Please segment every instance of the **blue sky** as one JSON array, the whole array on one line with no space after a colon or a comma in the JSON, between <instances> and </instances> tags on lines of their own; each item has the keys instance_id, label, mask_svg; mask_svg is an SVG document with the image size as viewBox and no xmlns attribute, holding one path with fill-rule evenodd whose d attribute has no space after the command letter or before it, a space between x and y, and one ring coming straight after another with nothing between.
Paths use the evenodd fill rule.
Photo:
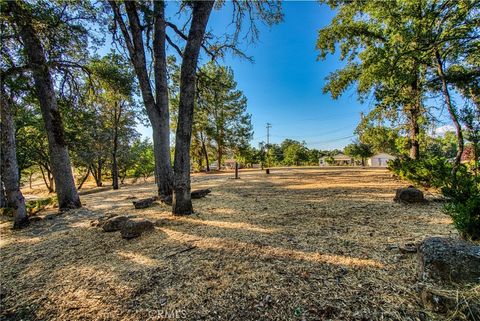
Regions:
<instances>
[{"instance_id":1,"label":"blue sky","mask_svg":"<svg viewBox=\"0 0 480 321\"><path fill-rule=\"evenodd\" d=\"M258 146L258 142L266 140L266 122L272 123L270 142L279 143L286 138L290 138L306 142L309 148L330 149L342 147L351 142L354 129L360 120L360 112L368 110L368 106L358 103L353 89L347 92L338 100L334 100L328 95L321 93L325 82L325 77L332 71L342 66L337 56L331 56L326 60L317 62L315 46L318 30L329 23L335 13L328 7L312 1L292 1L283 3L284 21L271 27L259 24L260 38L257 43L241 46L248 55L253 57L255 63L230 55L220 62L233 68L238 85L248 99L248 112L252 114L254 133L253 146ZM231 20L231 12L227 7L213 12L208 25L215 33L225 31ZM151 135L151 129L142 127L139 129L145 137ZM169 11L167 5L167 16Z\"/></svg>"}]
</instances>

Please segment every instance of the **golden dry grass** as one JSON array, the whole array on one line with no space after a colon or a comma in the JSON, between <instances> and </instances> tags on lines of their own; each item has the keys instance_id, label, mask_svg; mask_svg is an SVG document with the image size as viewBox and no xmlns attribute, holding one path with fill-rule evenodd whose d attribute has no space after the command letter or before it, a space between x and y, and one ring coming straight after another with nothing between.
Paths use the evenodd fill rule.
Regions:
<instances>
[{"instance_id":1,"label":"golden dry grass","mask_svg":"<svg viewBox=\"0 0 480 321\"><path fill-rule=\"evenodd\" d=\"M67 212L52 220L38 222L21 231L10 231L10 222L1 223L1 240L2 320L149 320L181 318L196 320L420 320L422 315L427 318L443 318L423 310L418 299L416 255L400 253L388 245L418 241L429 235L447 235L455 233L450 220L441 210L442 205L435 202L408 206L392 202L396 188L406 184L393 179L386 170L351 168L296 168L292 169L274 169L269 177L258 171L243 171L239 180L231 179L232 174L196 175L193 179L193 188L212 188L212 193L206 198L194 201L195 214L188 217L172 217L167 206L159 204L145 210L133 210L131 196L140 198L155 195L155 186L151 183L126 186L118 191L107 191L81 196L85 209ZM155 231L129 241L121 239L119 233L105 233L89 224L91 220L108 213L132 214L158 221Z\"/></svg>"}]
</instances>

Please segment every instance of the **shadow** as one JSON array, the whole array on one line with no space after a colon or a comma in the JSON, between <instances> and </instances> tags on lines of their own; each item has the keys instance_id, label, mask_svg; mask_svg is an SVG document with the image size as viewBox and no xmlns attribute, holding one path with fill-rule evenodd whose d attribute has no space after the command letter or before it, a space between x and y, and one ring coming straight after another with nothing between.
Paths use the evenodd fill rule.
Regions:
<instances>
[{"instance_id":1,"label":"shadow","mask_svg":"<svg viewBox=\"0 0 480 321\"><path fill-rule=\"evenodd\" d=\"M419 309L412 278L415 273L415 258L386 250L386 245L421 238L428 234L449 234L452 226L441 223L444 218L439 204L406 206L392 201L397 183L383 170L337 169L293 169L275 170L268 176L260 172L245 173L239 181L220 174L208 179L195 181L194 188L210 188L213 192L204 199L194 200L195 215L184 217L172 217L168 206L159 205L141 210L133 210L132 197L142 198L154 195L157 187L148 183L81 197L87 208L65 213L51 220L39 222L22 231L10 231L2 224L0 245L2 290L0 320L94 319L115 320L157 320L164 311L185 311L187 319L208 320L292 320L297 318L295 311L302 311L307 319L323 319L348 320L359 311L367 311L370 320L413 318ZM106 213L131 214L158 221L155 231L132 240L123 240L118 233L103 233L89 223Z\"/></svg>"}]
</instances>

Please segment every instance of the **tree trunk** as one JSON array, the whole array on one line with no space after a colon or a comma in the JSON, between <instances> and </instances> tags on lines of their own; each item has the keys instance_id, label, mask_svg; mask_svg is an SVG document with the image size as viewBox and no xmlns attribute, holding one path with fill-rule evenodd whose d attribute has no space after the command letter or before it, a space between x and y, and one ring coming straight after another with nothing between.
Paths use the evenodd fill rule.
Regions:
<instances>
[{"instance_id":1,"label":"tree trunk","mask_svg":"<svg viewBox=\"0 0 480 321\"><path fill-rule=\"evenodd\" d=\"M35 87L39 102L43 118L48 140L50 160L55 182L60 210L81 207L81 203L76 188L71 168L70 159L68 153L61 116L57 106L57 102L52 79L45 57L44 51L40 41L37 37L35 31L32 26L30 14L14 1L7 2L12 12L25 48L25 52L32 70Z\"/></svg>"},{"instance_id":2,"label":"tree trunk","mask_svg":"<svg viewBox=\"0 0 480 321\"><path fill-rule=\"evenodd\" d=\"M118 190L119 188L119 179L117 159L118 141L118 129L121 116L121 105L119 106L117 102L115 103L114 114L114 133L113 138L112 161L112 185L114 190ZM117 108L120 108L118 111L117 112Z\"/></svg>"},{"instance_id":3,"label":"tree trunk","mask_svg":"<svg viewBox=\"0 0 480 321\"><path fill-rule=\"evenodd\" d=\"M410 136L410 158L416 160L420 159L419 158L419 144L418 137L419 133L418 114L418 107L416 104L410 107L412 108L409 111L409 116L408 116L410 124L410 130L409 128Z\"/></svg>"},{"instance_id":4,"label":"tree trunk","mask_svg":"<svg viewBox=\"0 0 480 321\"><path fill-rule=\"evenodd\" d=\"M129 55L131 61L138 79L143 101L152 127L152 134L154 149L156 180L159 196L171 195L173 183L173 174L171 165L170 152L168 97L168 89L165 82L166 78L165 31L164 10L164 6L163 2L155 1L154 6L155 25L154 26L154 58L155 80L160 82L156 84L156 95L159 101L155 102L146 65L146 60L143 39L142 27L140 23L135 2L133 1L125 1L125 6L128 18L131 35L122 17L120 9L116 1L109 1L113 11L115 19L122 32Z\"/></svg>"},{"instance_id":5,"label":"tree trunk","mask_svg":"<svg viewBox=\"0 0 480 321\"><path fill-rule=\"evenodd\" d=\"M90 168L88 168L87 171L86 175L84 177L80 183L77 189L80 190L90 174Z\"/></svg>"},{"instance_id":6,"label":"tree trunk","mask_svg":"<svg viewBox=\"0 0 480 321\"><path fill-rule=\"evenodd\" d=\"M190 149L194 108L196 70L200 48L204 37L206 28L210 14L215 1L200 1L192 3L192 19L186 45L183 54L183 59L181 67L180 84L180 97L178 115L178 121L176 133L174 165L174 183L173 206L172 211L174 215L182 215L191 214L193 210L190 193L191 189L190 182Z\"/></svg>"},{"instance_id":7,"label":"tree trunk","mask_svg":"<svg viewBox=\"0 0 480 321\"><path fill-rule=\"evenodd\" d=\"M25 200L20 189L19 180L19 173L16 152L15 136L14 123L6 93L3 84L0 84L1 90L0 108L1 132L1 144L2 148L1 152L2 156L2 177L1 177L5 187L6 205L13 210L14 218L14 223L13 228L18 229L28 225L28 218L26 210Z\"/></svg>"},{"instance_id":8,"label":"tree trunk","mask_svg":"<svg viewBox=\"0 0 480 321\"><path fill-rule=\"evenodd\" d=\"M3 179L2 181L1 172L0 174L0 208L5 208L6 206L6 199L5 192L3 184ZM0 172L4 170L0 170L0 171ZM1 132L1 127L0 130Z\"/></svg>"},{"instance_id":9,"label":"tree trunk","mask_svg":"<svg viewBox=\"0 0 480 321\"><path fill-rule=\"evenodd\" d=\"M202 145L202 148L206 163L206 172L210 172L209 160L208 156L208 152L206 146L204 137L202 133L200 133Z\"/></svg>"},{"instance_id":10,"label":"tree trunk","mask_svg":"<svg viewBox=\"0 0 480 321\"><path fill-rule=\"evenodd\" d=\"M98 158L97 163L97 172L96 183L97 187L101 187L103 186L102 177L102 172L103 160L100 158Z\"/></svg>"},{"instance_id":11,"label":"tree trunk","mask_svg":"<svg viewBox=\"0 0 480 321\"><path fill-rule=\"evenodd\" d=\"M168 91L167 68L167 57L165 48L166 36L165 5L164 1L154 1L154 27L153 50L156 108L159 120L158 125L158 138L159 142L157 148L159 161L157 167L158 183L158 192L159 196L164 197L172 195L173 183L173 174L171 162L170 147L170 127L169 104Z\"/></svg>"},{"instance_id":12,"label":"tree trunk","mask_svg":"<svg viewBox=\"0 0 480 321\"><path fill-rule=\"evenodd\" d=\"M454 177L460 165L463 152L464 148L464 143L462 130L461 125L458 119L457 112L451 100L450 94L448 89L448 85L446 79L443 69L443 63L440 54L438 50L436 50L435 53L437 65L437 71L440 79L442 83L442 91L444 96L448 111L456 129L457 142L458 148L454 163L452 170L452 174Z\"/></svg>"},{"instance_id":13,"label":"tree trunk","mask_svg":"<svg viewBox=\"0 0 480 321\"><path fill-rule=\"evenodd\" d=\"M415 160L419 160L420 154L418 136L420 131L419 122L418 122L421 112L421 99L420 92L418 84L419 80L419 76L418 65L415 71L416 72L415 77L411 84L412 97L413 103L408 106L407 117L409 121L410 149L410 158Z\"/></svg>"},{"instance_id":14,"label":"tree trunk","mask_svg":"<svg viewBox=\"0 0 480 321\"><path fill-rule=\"evenodd\" d=\"M218 146L217 151L217 160L218 166L217 170L221 170L222 159L223 157L223 149L221 145L217 141Z\"/></svg>"}]
</instances>

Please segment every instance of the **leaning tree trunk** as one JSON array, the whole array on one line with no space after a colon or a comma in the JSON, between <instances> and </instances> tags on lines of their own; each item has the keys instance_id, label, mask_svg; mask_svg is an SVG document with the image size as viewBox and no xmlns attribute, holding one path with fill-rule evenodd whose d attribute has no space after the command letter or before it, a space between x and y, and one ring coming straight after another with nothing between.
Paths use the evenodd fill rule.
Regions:
<instances>
[{"instance_id":1,"label":"leaning tree trunk","mask_svg":"<svg viewBox=\"0 0 480 321\"><path fill-rule=\"evenodd\" d=\"M121 30L129 55L131 61L138 79L143 101L152 127L152 135L154 148L155 168L156 180L159 196L171 195L173 183L173 175L170 156L169 118L168 103L168 88L166 85L166 74L165 35L164 4L160 1L154 3L154 14L155 18L154 27L154 65L156 88L156 97L160 100L156 102L153 94L147 69L143 38L143 27L140 22L137 10L137 4L133 1L125 1L125 7L129 23L129 29L126 25L121 13L120 6L120 2L114 1L108 1L113 11L115 20Z\"/></svg>"},{"instance_id":2,"label":"leaning tree trunk","mask_svg":"<svg viewBox=\"0 0 480 321\"><path fill-rule=\"evenodd\" d=\"M8 2L11 9L20 32L26 54L33 73L34 82L43 118L48 140L50 161L56 187L58 201L60 210L81 207L81 203L76 189L65 139L64 130L60 113L58 109L52 78L46 60L43 48L31 24L31 19L30 14L15 1Z\"/></svg>"},{"instance_id":3,"label":"leaning tree trunk","mask_svg":"<svg viewBox=\"0 0 480 321\"><path fill-rule=\"evenodd\" d=\"M20 190L18 165L17 160L16 153L15 136L14 123L7 97L2 84L1 85L0 113L1 127L1 142L2 178L5 188L7 207L13 209L14 219L13 229L18 229L28 225L28 218L26 210L25 200Z\"/></svg>"},{"instance_id":4,"label":"leaning tree trunk","mask_svg":"<svg viewBox=\"0 0 480 321\"><path fill-rule=\"evenodd\" d=\"M200 48L202 44L210 14L215 1L199 1L193 2L192 19L186 45L184 50L181 68L180 83L180 95L178 115L178 121L176 133L174 165L174 183L173 206L172 211L174 215L182 215L191 214L193 210L191 199L190 172L190 148L192 132L195 92L195 84L196 70Z\"/></svg>"},{"instance_id":5,"label":"leaning tree trunk","mask_svg":"<svg viewBox=\"0 0 480 321\"><path fill-rule=\"evenodd\" d=\"M452 174L454 177L457 172L461 162L461 158L463 153L464 147L464 142L461 124L459 123L457 112L451 100L450 94L448 89L448 85L446 79L443 69L443 63L440 54L437 49L435 52L437 67L437 71L440 79L442 83L442 91L444 96L448 111L456 129L457 142L458 148L454 163L452 170Z\"/></svg>"}]
</instances>

